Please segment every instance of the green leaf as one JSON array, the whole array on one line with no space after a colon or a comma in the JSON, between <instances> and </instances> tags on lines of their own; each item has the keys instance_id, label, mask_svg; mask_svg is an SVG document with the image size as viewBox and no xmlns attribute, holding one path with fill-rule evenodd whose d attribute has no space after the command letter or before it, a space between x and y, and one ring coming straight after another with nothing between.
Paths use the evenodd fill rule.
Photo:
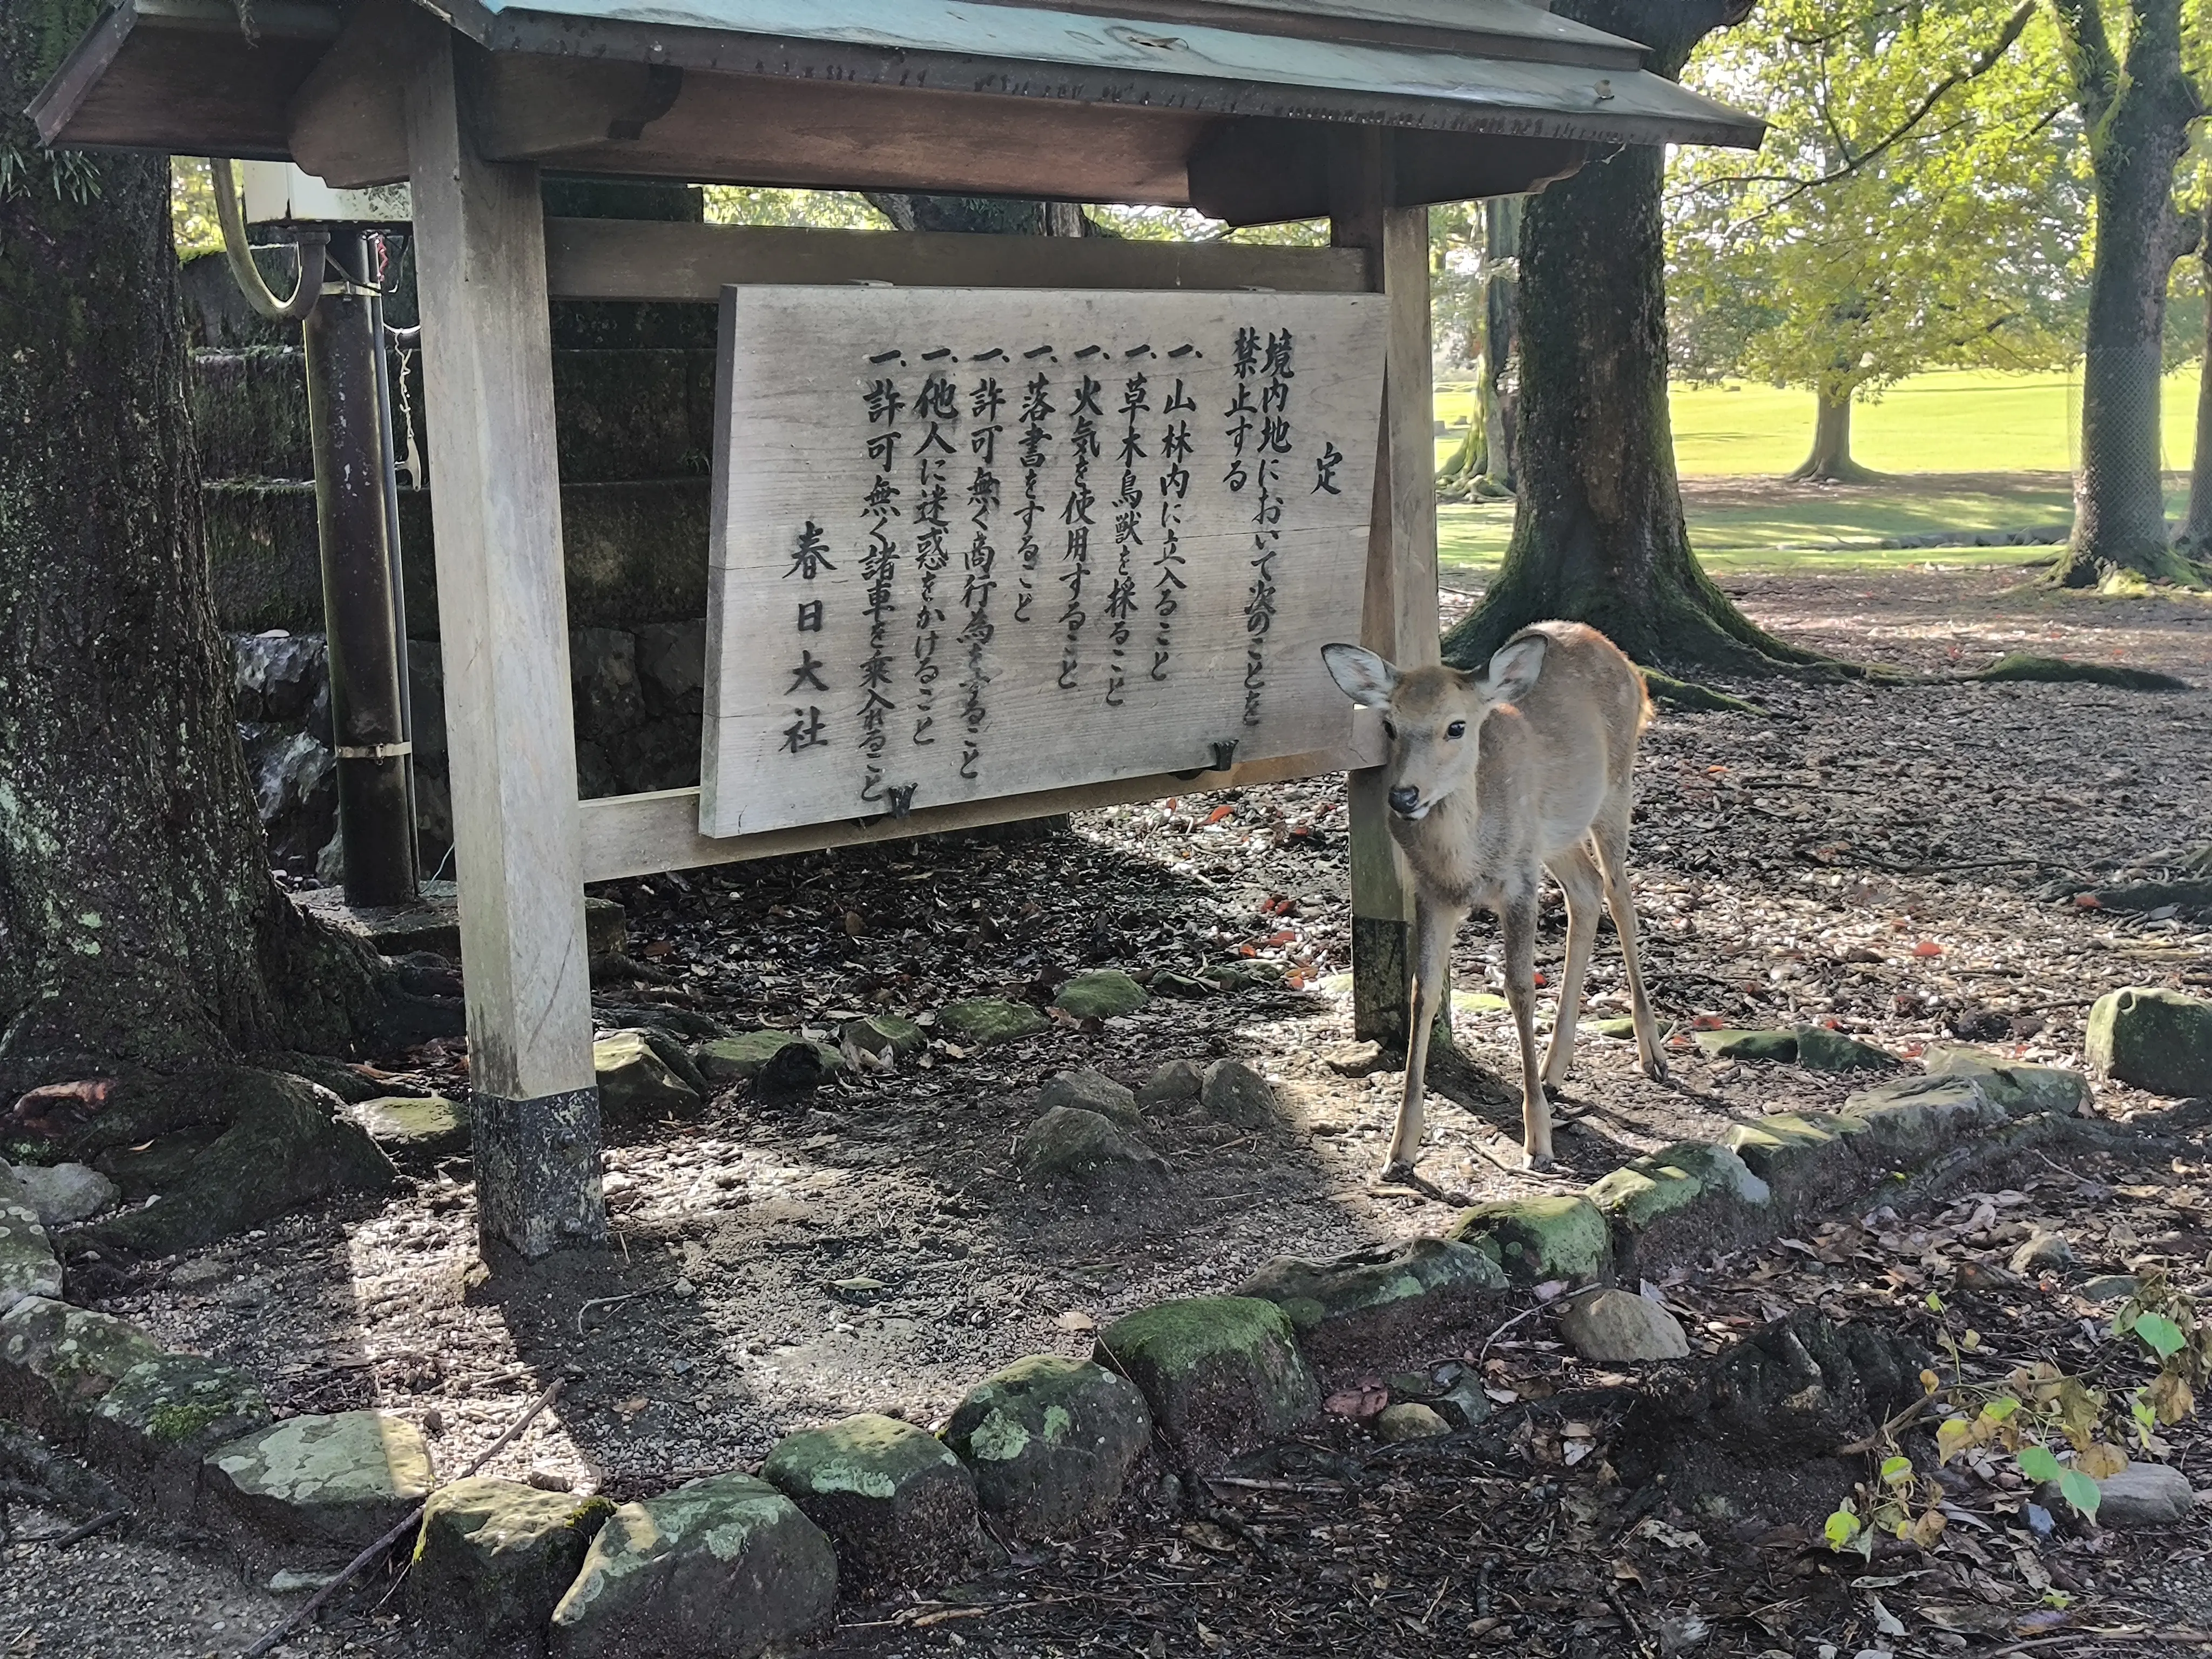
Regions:
<instances>
[{"instance_id":1,"label":"green leaf","mask_svg":"<svg viewBox=\"0 0 2212 1659\"><path fill-rule=\"evenodd\" d=\"M1861 1529L1861 1524L1857 1517L1847 1510L1839 1510L1827 1517L1824 1529L1826 1539L1832 1550L1840 1552L1850 1547Z\"/></svg>"},{"instance_id":2,"label":"green leaf","mask_svg":"<svg viewBox=\"0 0 2212 1659\"><path fill-rule=\"evenodd\" d=\"M1887 1458L1881 1466L1880 1477L1883 1482L1893 1486L1908 1483L1913 1479L1912 1464L1908 1457L1898 1455Z\"/></svg>"},{"instance_id":3,"label":"green leaf","mask_svg":"<svg viewBox=\"0 0 2212 1659\"><path fill-rule=\"evenodd\" d=\"M2078 1470L2069 1468L2063 1471L2059 1477L2060 1492L2077 1511L2085 1516L2094 1518L2101 1498L2101 1492L2097 1482Z\"/></svg>"},{"instance_id":4,"label":"green leaf","mask_svg":"<svg viewBox=\"0 0 2212 1659\"><path fill-rule=\"evenodd\" d=\"M2017 1462L2022 1474L2028 1479L2039 1483L2057 1480L2063 1473L2054 1455L2047 1449L2039 1445L2022 1447L2017 1455Z\"/></svg>"},{"instance_id":5,"label":"green leaf","mask_svg":"<svg viewBox=\"0 0 2212 1659\"><path fill-rule=\"evenodd\" d=\"M2179 1326L2172 1320L2162 1315L2147 1312L2138 1316L2133 1329L2162 1359L2171 1356L2185 1346L2185 1339Z\"/></svg>"},{"instance_id":6,"label":"green leaf","mask_svg":"<svg viewBox=\"0 0 2212 1659\"><path fill-rule=\"evenodd\" d=\"M2001 1395L1987 1402L1983 1408L1981 1415L1985 1419L1994 1424L2003 1424L2020 1408L2021 1401L2011 1395Z\"/></svg>"},{"instance_id":7,"label":"green leaf","mask_svg":"<svg viewBox=\"0 0 2212 1659\"><path fill-rule=\"evenodd\" d=\"M1930 1291L1924 1297L1925 1304L1931 1312L1941 1314L1944 1310L1944 1304L1941 1297L1935 1291Z\"/></svg>"}]
</instances>

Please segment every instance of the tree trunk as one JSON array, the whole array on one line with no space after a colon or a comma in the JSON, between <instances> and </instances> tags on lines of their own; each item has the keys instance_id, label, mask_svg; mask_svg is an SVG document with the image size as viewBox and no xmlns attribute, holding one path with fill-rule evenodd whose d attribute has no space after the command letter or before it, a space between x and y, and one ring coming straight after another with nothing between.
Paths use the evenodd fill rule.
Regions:
<instances>
[{"instance_id":1,"label":"tree trunk","mask_svg":"<svg viewBox=\"0 0 2212 1659\"><path fill-rule=\"evenodd\" d=\"M2187 518L2177 541L2179 550L2201 562L2212 559L2212 202L2208 202L2197 248L2206 297L2203 349L2200 366L2200 385Z\"/></svg>"},{"instance_id":2,"label":"tree trunk","mask_svg":"<svg viewBox=\"0 0 2212 1659\"><path fill-rule=\"evenodd\" d=\"M1808 657L1772 640L1747 621L1703 573L1688 545L1669 421L1661 192L1664 152L1656 146L1625 146L1527 201L1520 240L1517 513L1505 561L1480 606L1445 635L1446 660L1473 666L1528 623L1553 617L1584 621L1605 632L1639 662L1673 668L1763 671ZM1653 46L1653 70L1674 76L1699 38L1744 13L1717 3L1666 3L1664 0L1573 0L1560 14Z\"/></svg>"},{"instance_id":3,"label":"tree trunk","mask_svg":"<svg viewBox=\"0 0 2212 1659\"><path fill-rule=\"evenodd\" d=\"M1850 447L1853 392L1847 388L1838 397L1824 389L1816 394L1816 428L1812 452L1805 461L1786 476L1795 481L1828 483L1864 483L1879 476L1853 460Z\"/></svg>"},{"instance_id":4,"label":"tree trunk","mask_svg":"<svg viewBox=\"0 0 2212 1659\"><path fill-rule=\"evenodd\" d=\"M2075 524L2068 550L2052 579L2063 586L2089 586L2119 571L2154 579L2192 580L2194 573L2170 545L2164 511L2160 398L2166 296L2172 264L2190 246L2193 232L2179 222L2172 198L2174 173L2200 106L2179 60L2179 0L2137 0L2123 72L2114 72L2100 12L2087 0L2060 7L2079 101L2092 134L2092 167L2096 198L2096 237L2088 298Z\"/></svg>"},{"instance_id":5,"label":"tree trunk","mask_svg":"<svg viewBox=\"0 0 2212 1659\"><path fill-rule=\"evenodd\" d=\"M1481 410L1487 453L1483 476L1487 482L1510 494L1517 487L1514 458L1520 366L1518 359L1518 250L1524 198L1499 198L1485 203L1486 246L1484 389Z\"/></svg>"},{"instance_id":6,"label":"tree trunk","mask_svg":"<svg viewBox=\"0 0 2212 1659\"><path fill-rule=\"evenodd\" d=\"M1087 222L1078 204L1024 199L870 192L865 198L902 231L1073 236L1088 234Z\"/></svg>"},{"instance_id":7,"label":"tree trunk","mask_svg":"<svg viewBox=\"0 0 2212 1659\"><path fill-rule=\"evenodd\" d=\"M210 1056L294 1047L343 1051L382 995L373 957L305 919L273 883L239 746L228 651L216 623L204 550L198 465L185 397L186 353L164 155L42 154L21 111L99 8L94 0L0 0L0 405L10 434L0 485L0 1090L15 1091L109 1066L169 1068Z\"/></svg>"}]
</instances>

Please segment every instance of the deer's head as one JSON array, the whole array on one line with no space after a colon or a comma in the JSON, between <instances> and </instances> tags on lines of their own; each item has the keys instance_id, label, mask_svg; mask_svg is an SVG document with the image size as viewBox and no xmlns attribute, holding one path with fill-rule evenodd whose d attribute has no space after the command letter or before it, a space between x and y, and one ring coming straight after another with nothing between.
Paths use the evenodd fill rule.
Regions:
<instances>
[{"instance_id":1,"label":"deer's head","mask_svg":"<svg viewBox=\"0 0 2212 1659\"><path fill-rule=\"evenodd\" d=\"M1547 641L1539 635L1513 640L1498 651L1480 672L1437 666L1402 671L1375 653L1348 644L1330 644L1322 648L1325 664L1336 684L1352 701L1380 711L1390 746L1386 774L1389 805L1401 817L1414 821L1475 777L1483 723L1494 708L1519 700L1535 684L1542 667Z\"/></svg>"}]
</instances>

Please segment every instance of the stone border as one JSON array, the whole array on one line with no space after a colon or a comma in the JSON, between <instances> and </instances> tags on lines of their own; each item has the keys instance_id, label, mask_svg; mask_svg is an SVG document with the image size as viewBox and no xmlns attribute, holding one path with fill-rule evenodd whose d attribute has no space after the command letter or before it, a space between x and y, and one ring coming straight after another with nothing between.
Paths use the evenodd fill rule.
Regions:
<instances>
[{"instance_id":1,"label":"stone border","mask_svg":"<svg viewBox=\"0 0 2212 1659\"><path fill-rule=\"evenodd\" d=\"M1032 1355L971 1389L940 1437L887 1417L862 1416L785 1437L755 1477L734 1470L621 1507L480 1477L435 1491L428 1444L405 1419L375 1410L276 1420L250 1376L195 1356L165 1352L127 1322L61 1303L59 1264L21 1191L0 1171L0 1413L79 1455L152 1511L216 1534L252 1564L349 1554L429 1500L415 1554L421 1613L438 1624L455 1656L516 1650L571 1659L638 1650L743 1656L827 1626L840 1583L872 1591L937 1583L960 1568L987 1520L1001 1536L1031 1539L1075 1530L1109 1511L1149 1455L1188 1484L1317 1417L1325 1383L1496 1327L1539 1285L1596 1285L1781 1237L1847 1193L1867 1200L1989 1130L2020 1119L2079 1114L2090 1098L2081 1073L2013 1064L1986 1050L1939 1046L1925 1055L1926 1070L1858 1091L1838 1113L1785 1113L1640 1157L1574 1194L1485 1204L1462 1212L1443 1237L1418 1237L1319 1261L1278 1258L1231 1296L1176 1299L1123 1316L1099 1335L1091 1360Z\"/></svg>"}]
</instances>

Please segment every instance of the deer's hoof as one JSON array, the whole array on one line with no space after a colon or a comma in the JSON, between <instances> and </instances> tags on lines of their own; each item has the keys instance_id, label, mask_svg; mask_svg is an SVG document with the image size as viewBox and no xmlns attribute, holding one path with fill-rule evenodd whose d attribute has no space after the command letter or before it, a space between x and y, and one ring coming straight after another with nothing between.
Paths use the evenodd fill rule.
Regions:
<instances>
[{"instance_id":1,"label":"deer's hoof","mask_svg":"<svg viewBox=\"0 0 2212 1659\"><path fill-rule=\"evenodd\" d=\"M1551 1152L1524 1151L1522 1160L1522 1168L1532 1172L1547 1170L1553 1167L1555 1161Z\"/></svg>"},{"instance_id":2,"label":"deer's hoof","mask_svg":"<svg viewBox=\"0 0 2212 1659\"><path fill-rule=\"evenodd\" d=\"M1385 1163L1379 1178L1382 1184L1401 1183L1410 1180L1415 1173L1414 1164L1410 1159L1392 1159Z\"/></svg>"},{"instance_id":3,"label":"deer's hoof","mask_svg":"<svg viewBox=\"0 0 2212 1659\"><path fill-rule=\"evenodd\" d=\"M1655 1054L1651 1060L1640 1067L1644 1074L1650 1081L1664 1083L1668 1076L1668 1067L1665 1057Z\"/></svg>"}]
</instances>

